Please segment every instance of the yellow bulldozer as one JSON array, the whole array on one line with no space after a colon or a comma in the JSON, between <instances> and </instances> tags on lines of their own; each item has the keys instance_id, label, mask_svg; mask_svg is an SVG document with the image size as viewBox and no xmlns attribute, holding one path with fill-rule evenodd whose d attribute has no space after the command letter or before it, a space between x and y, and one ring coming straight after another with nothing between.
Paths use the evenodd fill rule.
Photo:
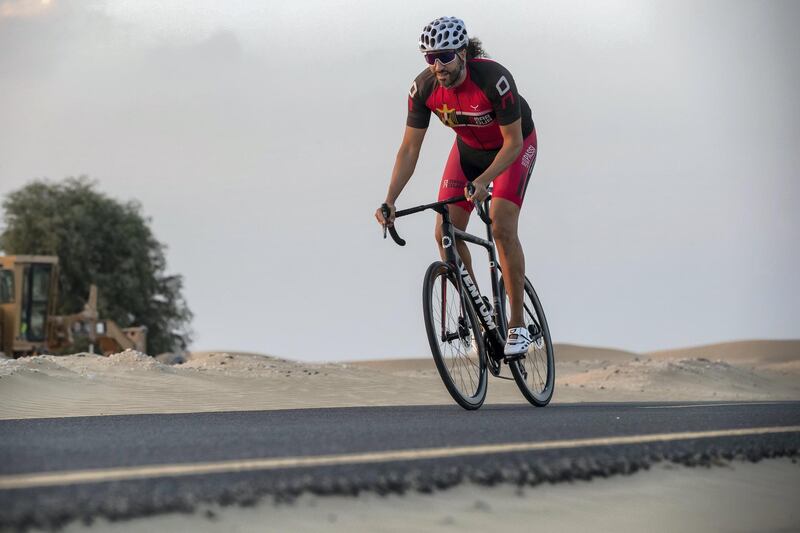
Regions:
<instances>
[{"instance_id":1,"label":"yellow bulldozer","mask_svg":"<svg viewBox=\"0 0 800 533\"><path fill-rule=\"evenodd\" d=\"M81 312L71 315L55 315L58 293L58 258L54 256L17 255L13 256L0 256L0 352L9 357L61 352L81 341L88 345L88 350L93 353L109 354L131 349L146 353L146 327L120 328L114 321L97 317L97 288L92 284L87 302Z\"/></svg>"}]
</instances>

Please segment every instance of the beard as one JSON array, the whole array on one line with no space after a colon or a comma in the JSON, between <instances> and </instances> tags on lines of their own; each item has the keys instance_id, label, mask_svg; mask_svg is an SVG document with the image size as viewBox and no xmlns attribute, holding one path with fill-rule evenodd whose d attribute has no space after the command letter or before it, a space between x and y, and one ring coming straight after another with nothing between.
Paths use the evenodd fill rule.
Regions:
<instances>
[{"instance_id":1,"label":"beard","mask_svg":"<svg viewBox=\"0 0 800 533\"><path fill-rule=\"evenodd\" d=\"M439 80L442 86L446 88L451 88L460 78L462 74L465 67L465 63L460 61L458 58L459 64L459 68L455 73L446 72L446 76L443 80Z\"/></svg>"}]
</instances>

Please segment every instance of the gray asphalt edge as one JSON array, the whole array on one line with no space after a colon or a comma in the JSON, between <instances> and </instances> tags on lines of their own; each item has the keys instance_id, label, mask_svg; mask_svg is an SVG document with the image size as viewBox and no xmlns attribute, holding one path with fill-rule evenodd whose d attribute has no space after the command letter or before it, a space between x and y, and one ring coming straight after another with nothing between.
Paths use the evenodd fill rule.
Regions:
<instances>
[{"instance_id":1,"label":"gray asphalt edge","mask_svg":"<svg viewBox=\"0 0 800 533\"><path fill-rule=\"evenodd\" d=\"M167 513L194 513L198 507L209 504L249 506L270 500L280 505L290 505L301 494L356 496L365 491L379 494L430 493L468 482L491 487L501 483L532 487L537 485L633 474L664 462L693 467L730 465L738 461L756 462L768 458L790 457L795 463L800 455L800 432L752 437L708 439L649 444L501 454L475 457L319 468L115 482L37 489L0 490L0 530L24 531L34 528L56 530L77 519L89 525L98 517L116 521Z\"/></svg>"}]
</instances>

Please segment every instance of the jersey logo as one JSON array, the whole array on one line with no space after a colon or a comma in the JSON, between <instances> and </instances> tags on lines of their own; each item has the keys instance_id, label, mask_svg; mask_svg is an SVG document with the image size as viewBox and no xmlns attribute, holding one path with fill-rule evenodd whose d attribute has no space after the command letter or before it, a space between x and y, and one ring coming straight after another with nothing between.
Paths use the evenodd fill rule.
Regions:
<instances>
[{"instance_id":1,"label":"jersey logo","mask_svg":"<svg viewBox=\"0 0 800 533\"><path fill-rule=\"evenodd\" d=\"M417 83L415 79L409 91L409 96L412 98L417 94L418 90Z\"/></svg>"},{"instance_id":2,"label":"jersey logo","mask_svg":"<svg viewBox=\"0 0 800 533\"><path fill-rule=\"evenodd\" d=\"M487 126L494 121L495 115L493 111L483 112L466 112L460 111L455 108L450 108L447 103L443 103L442 107L433 109L440 120L444 125L452 128L468 126L477 127ZM477 110L479 106L470 106Z\"/></svg>"},{"instance_id":3,"label":"jersey logo","mask_svg":"<svg viewBox=\"0 0 800 533\"><path fill-rule=\"evenodd\" d=\"M502 108L505 109L509 101L513 104L515 99L514 98L513 92L510 92L510 84L505 76L503 74L500 78L496 84L496 89L498 90L498 94L502 97L501 100Z\"/></svg>"},{"instance_id":4,"label":"jersey logo","mask_svg":"<svg viewBox=\"0 0 800 533\"><path fill-rule=\"evenodd\" d=\"M529 168L531 164L535 160L537 148L535 145L531 144L524 153L522 158L521 163L525 168Z\"/></svg>"},{"instance_id":5,"label":"jersey logo","mask_svg":"<svg viewBox=\"0 0 800 533\"><path fill-rule=\"evenodd\" d=\"M496 87L500 96L505 95L510 89L510 84L505 76L501 76L501 77L496 84Z\"/></svg>"},{"instance_id":6,"label":"jersey logo","mask_svg":"<svg viewBox=\"0 0 800 533\"><path fill-rule=\"evenodd\" d=\"M472 111L477 111L478 107L479 109L479 104L475 104L477 105L470 105L470 107L474 110Z\"/></svg>"},{"instance_id":7,"label":"jersey logo","mask_svg":"<svg viewBox=\"0 0 800 533\"><path fill-rule=\"evenodd\" d=\"M485 114L477 116L472 117L468 125L480 126L484 126L488 125L492 123L494 119L493 113L485 113Z\"/></svg>"},{"instance_id":8,"label":"jersey logo","mask_svg":"<svg viewBox=\"0 0 800 533\"><path fill-rule=\"evenodd\" d=\"M436 109L437 114L442 122L447 126L452 127L459 125L456 119L456 110L448 107L446 103L444 103L441 108Z\"/></svg>"}]
</instances>

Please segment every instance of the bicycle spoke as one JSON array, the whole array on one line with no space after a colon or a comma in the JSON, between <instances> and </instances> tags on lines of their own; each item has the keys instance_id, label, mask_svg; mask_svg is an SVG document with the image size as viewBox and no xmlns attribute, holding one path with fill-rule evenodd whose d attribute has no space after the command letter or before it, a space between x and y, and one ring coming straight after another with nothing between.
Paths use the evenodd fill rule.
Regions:
<instances>
[{"instance_id":1,"label":"bicycle spoke","mask_svg":"<svg viewBox=\"0 0 800 533\"><path fill-rule=\"evenodd\" d=\"M540 366L541 358L537 348L534 352L532 359L532 363L534 372L531 373L532 380L538 377L538 382L533 382L536 386L536 392L542 392L545 386L546 382L546 376L542 377Z\"/></svg>"},{"instance_id":2,"label":"bicycle spoke","mask_svg":"<svg viewBox=\"0 0 800 533\"><path fill-rule=\"evenodd\" d=\"M546 405L552 396L553 378L553 356L545 319L541 314L541 310L535 294L527 281L526 282L522 305L525 326L531 334L532 343L525 357L519 360L512 368L512 372L521 390L528 400L535 405L540 406ZM504 293L506 313L510 314L510 302Z\"/></svg>"},{"instance_id":3,"label":"bicycle spoke","mask_svg":"<svg viewBox=\"0 0 800 533\"><path fill-rule=\"evenodd\" d=\"M546 384L546 374L544 379L543 377L539 362L543 363L546 369L546 363L541 359L540 350L535 344L533 344L526 360L530 361L532 368L532 372L528 372L535 390L538 393L542 392ZM530 315L531 323L535 324L538 328L538 323L533 315ZM527 312L528 310L528 305L524 305ZM526 323L526 328L530 326L530 323Z\"/></svg>"},{"instance_id":4,"label":"bicycle spoke","mask_svg":"<svg viewBox=\"0 0 800 533\"><path fill-rule=\"evenodd\" d=\"M530 317L533 322L537 322L536 321L534 317L536 316L534 312L530 310L530 309L525 301L523 299L523 308L526 313L527 311L527 316Z\"/></svg>"},{"instance_id":5,"label":"bicycle spoke","mask_svg":"<svg viewBox=\"0 0 800 533\"><path fill-rule=\"evenodd\" d=\"M463 365L467 374L469 378L471 387L470 390L476 390L477 387L473 378L471 366L471 361L467 352L464 357Z\"/></svg>"},{"instance_id":6,"label":"bicycle spoke","mask_svg":"<svg viewBox=\"0 0 800 533\"><path fill-rule=\"evenodd\" d=\"M464 394L471 397L477 394L480 386L481 369L477 354L471 354L472 348L468 339L475 333L470 331L469 321L465 314L465 304L453 280L442 274L433 285L432 305L433 317L440 322L435 329L442 359L446 369L456 387Z\"/></svg>"},{"instance_id":7,"label":"bicycle spoke","mask_svg":"<svg viewBox=\"0 0 800 533\"><path fill-rule=\"evenodd\" d=\"M446 279L443 275L441 278L442 282L442 288L441 286L442 295L440 308L442 313L441 319L442 327L442 334L441 338L444 339L446 338L445 322L445 311L447 303L446 286Z\"/></svg>"}]
</instances>

